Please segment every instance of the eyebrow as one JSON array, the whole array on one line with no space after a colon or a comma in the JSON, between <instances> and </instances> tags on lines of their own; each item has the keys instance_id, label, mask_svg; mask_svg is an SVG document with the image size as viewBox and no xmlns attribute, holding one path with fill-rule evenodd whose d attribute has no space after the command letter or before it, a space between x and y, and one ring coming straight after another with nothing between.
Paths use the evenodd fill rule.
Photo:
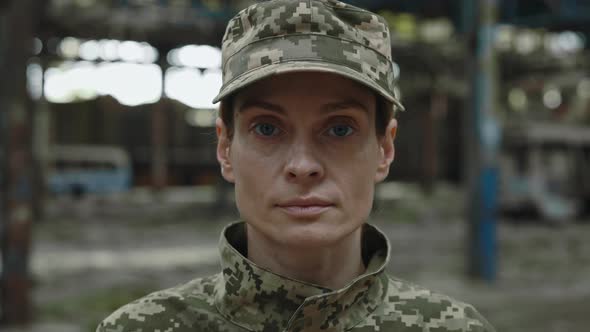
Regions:
<instances>
[{"instance_id":1,"label":"eyebrow","mask_svg":"<svg viewBox=\"0 0 590 332\"><path fill-rule=\"evenodd\" d=\"M239 107L238 112L241 113L245 112L247 109L257 107L255 108L260 108L274 112L278 113L285 114L286 112L281 106L259 100L253 100L248 100L246 101Z\"/></svg>"},{"instance_id":2,"label":"eyebrow","mask_svg":"<svg viewBox=\"0 0 590 332\"><path fill-rule=\"evenodd\" d=\"M328 113L346 109L358 109L368 114L369 112L368 108L360 102L353 99L346 100L325 104L321 107L321 113ZM238 112L242 113L246 111L247 109L255 107L282 114L286 113L285 109L278 105L271 103L259 100L251 99L253 100L248 100L243 103L238 110Z\"/></svg>"},{"instance_id":3,"label":"eyebrow","mask_svg":"<svg viewBox=\"0 0 590 332\"><path fill-rule=\"evenodd\" d=\"M358 109L368 114L369 112L367 106L356 100L352 99L348 99L343 101L333 103L329 103L322 106L322 112L326 112L327 113L340 110L349 109Z\"/></svg>"}]
</instances>

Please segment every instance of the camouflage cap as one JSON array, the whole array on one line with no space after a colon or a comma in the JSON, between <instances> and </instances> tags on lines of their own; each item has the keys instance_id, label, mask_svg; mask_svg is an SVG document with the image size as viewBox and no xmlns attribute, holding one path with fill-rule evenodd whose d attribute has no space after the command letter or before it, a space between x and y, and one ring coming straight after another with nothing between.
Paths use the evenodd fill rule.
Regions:
<instances>
[{"instance_id":1,"label":"camouflage cap","mask_svg":"<svg viewBox=\"0 0 590 332\"><path fill-rule=\"evenodd\" d=\"M376 91L399 109L404 110L394 91L396 78L394 74L391 52L390 34L387 22L380 16L366 10L335 0L270 0L256 3L238 13L229 23L222 43L223 85L218 95L213 102L217 102L246 86L269 76L289 72L314 71L335 73L357 81Z\"/></svg>"}]
</instances>

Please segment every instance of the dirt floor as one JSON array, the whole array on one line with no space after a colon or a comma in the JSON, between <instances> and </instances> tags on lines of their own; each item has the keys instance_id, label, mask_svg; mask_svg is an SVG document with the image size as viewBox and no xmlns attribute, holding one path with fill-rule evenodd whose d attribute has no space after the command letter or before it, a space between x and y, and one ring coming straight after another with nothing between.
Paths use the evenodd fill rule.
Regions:
<instances>
[{"instance_id":1,"label":"dirt floor","mask_svg":"<svg viewBox=\"0 0 590 332\"><path fill-rule=\"evenodd\" d=\"M68 331L92 331L99 321L122 304L155 290L214 273L218 270L217 241L221 228L236 217L231 213L217 213L205 203L174 202L157 200L148 204L144 201L119 199L106 201L89 199L80 204L53 200L48 207L48 219L36 226L32 267L35 285L34 296L36 322ZM379 203L372 219L390 238L392 246L392 258L388 273L415 282L473 304L502 332L588 332L590 324L590 222L579 221L560 226L552 226L536 221L501 221L498 226L498 279L491 284L466 278L466 223L462 217L462 195L455 190L446 188L427 198L415 191L401 199L388 200Z\"/></svg>"}]
</instances>

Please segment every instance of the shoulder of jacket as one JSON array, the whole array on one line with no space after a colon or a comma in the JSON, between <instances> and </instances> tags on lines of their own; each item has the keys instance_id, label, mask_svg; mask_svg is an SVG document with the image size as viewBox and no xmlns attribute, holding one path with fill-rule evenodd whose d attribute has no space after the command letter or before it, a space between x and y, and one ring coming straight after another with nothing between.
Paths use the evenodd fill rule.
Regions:
<instances>
[{"instance_id":1,"label":"shoulder of jacket","mask_svg":"<svg viewBox=\"0 0 590 332\"><path fill-rule=\"evenodd\" d=\"M442 332L459 330L473 332L496 332L490 323L471 305L405 280L388 276L389 283L387 292L382 306L373 313L373 319L369 319L369 324L378 322L396 327L402 330L420 327Z\"/></svg>"},{"instance_id":2,"label":"shoulder of jacket","mask_svg":"<svg viewBox=\"0 0 590 332\"><path fill-rule=\"evenodd\" d=\"M213 318L218 315L214 306L214 287L218 274L208 277L195 279L187 283L167 289L154 292L127 304L118 309L100 323L96 331L103 332L139 331L147 328L151 330L166 330L172 327L174 331L180 332L195 326L201 320Z\"/></svg>"}]
</instances>

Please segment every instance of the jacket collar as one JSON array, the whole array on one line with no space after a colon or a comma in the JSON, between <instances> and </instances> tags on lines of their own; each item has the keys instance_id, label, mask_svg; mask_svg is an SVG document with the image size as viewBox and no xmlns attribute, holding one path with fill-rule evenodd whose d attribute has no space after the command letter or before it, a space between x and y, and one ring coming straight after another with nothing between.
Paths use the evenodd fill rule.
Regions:
<instances>
[{"instance_id":1,"label":"jacket collar","mask_svg":"<svg viewBox=\"0 0 590 332\"><path fill-rule=\"evenodd\" d=\"M252 331L280 331L284 330L295 331L341 331L349 329L362 321L381 304L387 291L388 280L384 270L389 258L389 244L387 238L375 227L367 224L363 225L363 253L367 263L366 272L341 289L333 290L281 276L257 266L245 257L240 251L244 252L246 247L246 229L244 221L228 225L222 233L219 245L221 256L222 272L215 287L215 304L220 314L235 324Z\"/></svg>"}]
</instances>

